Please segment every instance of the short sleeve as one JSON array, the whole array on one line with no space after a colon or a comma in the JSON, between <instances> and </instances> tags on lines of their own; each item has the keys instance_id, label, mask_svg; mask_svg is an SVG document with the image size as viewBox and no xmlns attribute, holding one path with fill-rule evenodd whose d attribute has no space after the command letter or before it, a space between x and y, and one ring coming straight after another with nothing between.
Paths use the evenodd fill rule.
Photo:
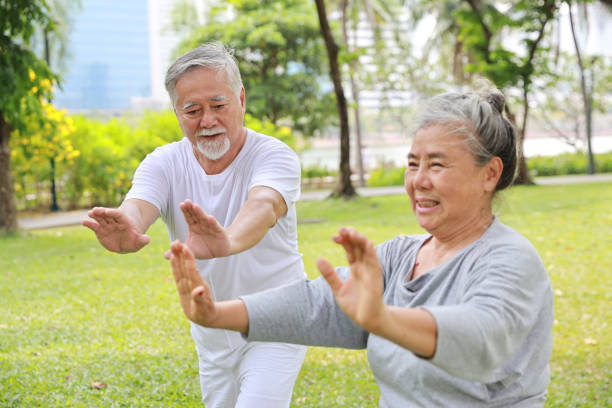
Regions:
<instances>
[{"instance_id":1,"label":"short sleeve","mask_svg":"<svg viewBox=\"0 0 612 408\"><path fill-rule=\"evenodd\" d=\"M300 196L300 181L301 171L298 157L290 148L279 141L274 141L276 142L262 149L261 153L257 155L255 166L255 170L249 186L249 190L257 186L266 186L274 189L280 193L285 201L287 207L291 207L294 203L298 201Z\"/></svg>"},{"instance_id":2,"label":"short sleeve","mask_svg":"<svg viewBox=\"0 0 612 408\"><path fill-rule=\"evenodd\" d=\"M170 186L168 178L169 173L165 168L168 160L163 156L158 148L155 151L147 155L137 168L132 181L132 186L126 196L126 199L140 199L149 202L159 210L161 214L165 214L168 209L168 201Z\"/></svg>"}]
</instances>

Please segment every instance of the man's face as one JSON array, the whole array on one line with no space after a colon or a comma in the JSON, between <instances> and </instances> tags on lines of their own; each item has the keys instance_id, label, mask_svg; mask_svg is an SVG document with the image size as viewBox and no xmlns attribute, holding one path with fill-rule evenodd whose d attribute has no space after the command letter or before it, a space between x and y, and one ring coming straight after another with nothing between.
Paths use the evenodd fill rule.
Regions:
<instances>
[{"instance_id":1,"label":"man's face","mask_svg":"<svg viewBox=\"0 0 612 408\"><path fill-rule=\"evenodd\" d=\"M192 142L197 158L208 172L207 165L214 166L215 172L223 170L232 162L244 143L245 137L243 122L245 110L244 97L244 89L241 90L239 100L229 87L225 72L202 67L198 67L190 70L181 76L177 81L175 86L176 94L175 112L184 135Z\"/></svg>"}]
</instances>

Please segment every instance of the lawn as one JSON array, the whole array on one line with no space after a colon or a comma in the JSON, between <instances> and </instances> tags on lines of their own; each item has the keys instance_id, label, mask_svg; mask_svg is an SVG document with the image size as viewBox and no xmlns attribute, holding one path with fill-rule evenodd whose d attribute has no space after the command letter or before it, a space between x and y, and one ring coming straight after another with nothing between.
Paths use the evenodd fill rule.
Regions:
<instances>
[{"instance_id":1,"label":"lawn","mask_svg":"<svg viewBox=\"0 0 612 408\"><path fill-rule=\"evenodd\" d=\"M150 232L152 243L138 254L118 255L105 252L96 242L91 232L81 227L59 228L33 232L21 237L0 237L0 407L200 407L195 351L178 302L169 266L162 256L169 243L163 224L157 222ZM496 204L496 212L502 220L528 237L539 250L552 280L555 297L554 347L547 407L612 407L610 384L612 376L612 334L610 330L612 303L612 183L562 186L516 187L505 193ZM420 232L404 195L343 201L306 202L298 205L300 247L309 276L317 277L313 259L321 254L335 263L344 263L341 249L331 242L330 237L340 226L353 225L377 243L396 235ZM311 347L295 388L292 407L373 407L377 405L378 392L363 351L349 351Z\"/></svg>"}]
</instances>

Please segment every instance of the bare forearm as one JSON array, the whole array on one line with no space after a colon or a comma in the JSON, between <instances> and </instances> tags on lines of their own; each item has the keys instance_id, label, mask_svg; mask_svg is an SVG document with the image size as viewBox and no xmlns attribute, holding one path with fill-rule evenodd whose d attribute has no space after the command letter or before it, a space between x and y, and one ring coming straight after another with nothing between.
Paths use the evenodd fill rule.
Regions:
<instances>
[{"instance_id":1,"label":"bare forearm","mask_svg":"<svg viewBox=\"0 0 612 408\"><path fill-rule=\"evenodd\" d=\"M380 319L373 325L370 332L393 342L409 350L422 357L431 358L435 353L437 341L437 325L435 320L431 314L425 310L421 309L386 306Z\"/></svg>"},{"instance_id":2,"label":"bare forearm","mask_svg":"<svg viewBox=\"0 0 612 408\"><path fill-rule=\"evenodd\" d=\"M254 246L264 237L268 230L274 226L279 218L286 212L287 208L281 195L276 191L267 187L256 187L249 193L249 197L237 215L236 218L227 230L230 241L230 250L231 254L238 253Z\"/></svg>"},{"instance_id":3,"label":"bare forearm","mask_svg":"<svg viewBox=\"0 0 612 408\"><path fill-rule=\"evenodd\" d=\"M215 304L215 318L209 323L204 325L211 328L215 328L236 331L244 334L248 333L249 325L248 313L245 305L243 301L239 299L234 300L217 302ZM196 321L195 323L202 324Z\"/></svg>"},{"instance_id":4,"label":"bare forearm","mask_svg":"<svg viewBox=\"0 0 612 408\"><path fill-rule=\"evenodd\" d=\"M129 217L136 227L139 233L144 234L156 219L159 213L156 207L146 201L137 199L129 199L124 201L123 201L119 208L125 215Z\"/></svg>"}]
</instances>

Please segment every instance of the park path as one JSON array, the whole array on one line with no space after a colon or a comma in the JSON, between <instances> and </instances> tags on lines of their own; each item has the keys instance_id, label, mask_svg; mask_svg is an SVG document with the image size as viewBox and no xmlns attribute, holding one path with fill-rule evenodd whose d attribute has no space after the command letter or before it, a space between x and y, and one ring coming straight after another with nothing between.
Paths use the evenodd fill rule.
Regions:
<instances>
[{"instance_id":1,"label":"park path","mask_svg":"<svg viewBox=\"0 0 612 408\"><path fill-rule=\"evenodd\" d=\"M19 227L24 230L32 230L75 225L79 225L83 219L87 218L87 210L78 210L74 211L65 211L30 217L18 218ZM535 183L541 185L557 185L583 183L603 182L612 181L612 174L598 174L594 175L583 175L535 178ZM365 197L391 195L405 194L404 186L391 186L387 187L357 187L358 194ZM324 199L330 195L330 189L325 190L307 191L302 192L300 201L307 201L320 200Z\"/></svg>"}]
</instances>

